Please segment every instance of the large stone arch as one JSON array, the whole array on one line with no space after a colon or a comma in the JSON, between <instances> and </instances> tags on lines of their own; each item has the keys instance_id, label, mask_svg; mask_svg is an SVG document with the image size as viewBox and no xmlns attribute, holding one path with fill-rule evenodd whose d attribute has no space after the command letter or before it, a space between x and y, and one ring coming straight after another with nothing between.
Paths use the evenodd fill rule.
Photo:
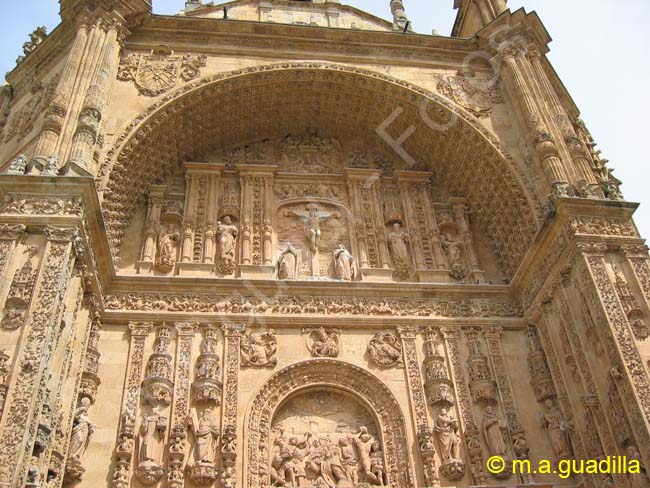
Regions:
<instances>
[{"instance_id":1,"label":"large stone arch","mask_svg":"<svg viewBox=\"0 0 650 488\"><path fill-rule=\"evenodd\" d=\"M340 390L354 396L372 412L376 419L380 431L385 452L386 468L390 488L409 488L414 486L413 465L409 458L405 419L396 398L387 386L375 376L362 368L342 361L329 359L314 359L290 365L272 375L252 400L245 419L246 433L245 441L244 486L250 488L256 488L267 485L262 481L263 471L269 472L263 465L265 461L260 458L260 446L267 446L271 432L271 424L274 414L287 398L302 390L316 387Z\"/></svg>"},{"instance_id":2,"label":"large stone arch","mask_svg":"<svg viewBox=\"0 0 650 488\"><path fill-rule=\"evenodd\" d=\"M100 177L105 183L103 208L112 250L117 255L125 230L139 207L144 204L148 184L159 183L182 161L201 161L203 156L218 147L244 144L263 137L277 137L314 126L331 136L350 137L383 147L394 155L393 149L378 136L377 129L393 117L387 130L395 139L412 126L416 129L402 146L419 165L418 169L431 170L436 180L453 194L467 198L475 218L488 240L504 274L511 278L535 236L540 224L541 207L525 179L519 176L494 135L482 126L474 116L447 99L401 80L365 69L328 63L284 63L238 70L206 77L162 97L127 126L102 165ZM446 130L432 130L426 118L444 126ZM420 115L424 105L427 117Z\"/></svg>"}]
</instances>

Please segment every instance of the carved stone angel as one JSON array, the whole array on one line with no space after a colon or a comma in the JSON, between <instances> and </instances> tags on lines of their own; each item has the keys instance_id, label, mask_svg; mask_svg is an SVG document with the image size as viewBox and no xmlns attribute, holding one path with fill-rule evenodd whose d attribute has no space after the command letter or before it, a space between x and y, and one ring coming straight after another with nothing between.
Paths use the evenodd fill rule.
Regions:
<instances>
[{"instance_id":1,"label":"carved stone angel","mask_svg":"<svg viewBox=\"0 0 650 488\"><path fill-rule=\"evenodd\" d=\"M270 329L267 333L252 333L249 329L242 338L241 343L242 366L254 366L258 367L271 366L275 366L277 363L276 351L277 353L277 341L274 330Z\"/></svg>"}]
</instances>

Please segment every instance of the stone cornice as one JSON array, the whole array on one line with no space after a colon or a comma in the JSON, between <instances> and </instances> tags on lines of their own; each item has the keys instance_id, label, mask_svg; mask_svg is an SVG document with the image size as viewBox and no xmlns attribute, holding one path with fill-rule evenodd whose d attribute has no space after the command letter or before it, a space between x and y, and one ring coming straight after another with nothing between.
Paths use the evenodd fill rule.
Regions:
<instances>
[{"instance_id":1,"label":"stone cornice","mask_svg":"<svg viewBox=\"0 0 650 488\"><path fill-rule=\"evenodd\" d=\"M147 51L160 44L168 45L175 51L198 52L217 55L232 54L294 59L298 56L302 59L324 59L376 64L380 57L382 62L415 66L459 66L466 57L477 50L476 40L391 32L338 29L323 27L280 24L245 21L155 15L145 21L127 41L126 49ZM489 71L491 67L479 57L472 57L472 68Z\"/></svg>"},{"instance_id":2,"label":"stone cornice","mask_svg":"<svg viewBox=\"0 0 650 488\"><path fill-rule=\"evenodd\" d=\"M556 211L543 226L520 266L512 281L513 291L519 298L525 311L529 309L536 303L542 302L548 291L557 279L572 262L579 251L578 245L582 243L601 243L609 247L614 248L624 245L633 245L642 244L646 241L640 237L632 219L633 214L639 204L629 202L564 198L556 200Z\"/></svg>"}]
</instances>

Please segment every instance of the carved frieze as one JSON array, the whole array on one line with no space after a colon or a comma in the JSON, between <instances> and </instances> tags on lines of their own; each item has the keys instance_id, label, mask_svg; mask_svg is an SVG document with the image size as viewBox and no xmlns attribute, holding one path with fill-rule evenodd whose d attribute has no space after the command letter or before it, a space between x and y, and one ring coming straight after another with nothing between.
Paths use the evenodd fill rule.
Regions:
<instances>
[{"instance_id":1,"label":"carved frieze","mask_svg":"<svg viewBox=\"0 0 650 488\"><path fill-rule=\"evenodd\" d=\"M82 208L81 199L77 197L72 197L58 196L53 198L49 197L10 194L5 197L0 208L0 213L24 215L63 215L82 216Z\"/></svg>"},{"instance_id":2,"label":"carved frieze","mask_svg":"<svg viewBox=\"0 0 650 488\"><path fill-rule=\"evenodd\" d=\"M514 301L499 299L490 300L476 299L413 300L382 298L356 298L292 296L265 298L250 296L237 297L196 294L177 295L167 294L130 294L107 295L104 302L107 310L148 311L192 312L232 314L271 315L277 314L290 315L348 315L371 316L430 317L436 316L449 317L520 317L522 313L519 307Z\"/></svg>"}]
</instances>

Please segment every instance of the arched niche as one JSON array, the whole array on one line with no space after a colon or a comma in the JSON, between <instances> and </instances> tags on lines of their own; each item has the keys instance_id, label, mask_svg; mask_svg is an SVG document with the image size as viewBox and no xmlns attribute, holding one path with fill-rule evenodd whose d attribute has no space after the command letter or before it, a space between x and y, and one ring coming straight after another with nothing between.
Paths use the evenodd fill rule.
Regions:
<instances>
[{"instance_id":1,"label":"arched niche","mask_svg":"<svg viewBox=\"0 0 650 488\"><path fill-rule=\"evenodd\" d=\"M246 433L245 487L271 487L271 466L274 442L277 438L278 428L287 417L287 409L291 404L320 395L324 398L335 395L357 408L361 416L358 420L349 420L343 428L343 415L339 430L351 432L330 433L330 440L361 435L365 428L379 445L373 452L375 456L379 448L388 487L405 488L413 486L412 464L409 458L404 416L394 395L382 381L367 371L357 366L331 359L320 359L301 362L288 366L274 374L258 392L252 402L246 418ZM330 425L322 430L332 430ZM331 421L320 420L324 424ZM372 425L362 425L363 421ZM287 435L289 441L293 436ZM326 438L327 433L321 437Z\"/></svg>"},{"instance_id":2,"label":"arched niche","mask_svg":"<svg viewBox=\"0 0 650 488\"><path fill-rule=\"evenodd\" d=\"M151 184L160 184L173 172L181 160L203 161L220 148L243 146L258 140L275 141L290 134L303 134L313 127L322 135L343 141L353 140L399 158L391 145L378 135L378 128L383 127L395 137L415 129L401 146L418 165L418 169L432 172L434 181L454 196L466 198L476 220L492 250L504 275L511 278L539 229L542 208L526 177L521 176L492 133L484 128L473 116L449 100L401 80L365 69L327 63L284 63L244 69L205 77L164 96L128 125L103 163L100 174L104 189L103 210L110 244L114 255L118 253L130 221L146 201L146 189ZM348 164L354 148L348 147L342 164ZM399 160L404 169L412 169L405 160Z\"/></svg>"}]
</instances>

